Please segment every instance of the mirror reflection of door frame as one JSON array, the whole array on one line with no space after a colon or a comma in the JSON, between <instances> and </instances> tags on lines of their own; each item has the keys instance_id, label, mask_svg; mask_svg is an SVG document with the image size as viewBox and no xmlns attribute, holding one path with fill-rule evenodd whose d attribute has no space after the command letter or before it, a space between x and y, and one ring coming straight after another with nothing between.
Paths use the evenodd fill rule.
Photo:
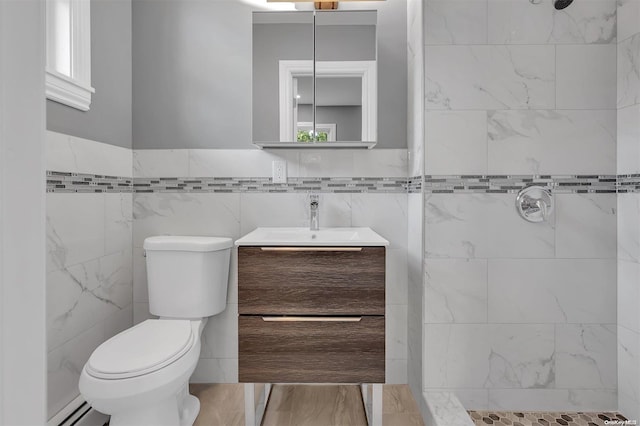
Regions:
<instances>
[{"instance_id":1,"label":"mirror reflection of door frame","mask_svg":"<svg viewBox=\"0 0 640 426\"><path fill-rule=\"evenodd\" d=\"M318 61L316 65L316 74L325 77L360 77L362 82L362 120L361 141L373 142L377 141L377 81L376 74L377 70L376 61ZM293 142L297 140L296 130L297 126L294 118L297 102L294 79L298 77L313 76L313 60L280 60L279 65L279 98L280 142Z\"/></svg>"}]
</instances>

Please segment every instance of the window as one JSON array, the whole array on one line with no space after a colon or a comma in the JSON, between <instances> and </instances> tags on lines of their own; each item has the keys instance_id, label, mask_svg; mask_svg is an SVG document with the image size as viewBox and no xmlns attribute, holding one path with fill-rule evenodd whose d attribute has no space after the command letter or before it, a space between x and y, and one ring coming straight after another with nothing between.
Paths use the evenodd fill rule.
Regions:
<instances>
[{"instance_id":1,"label":"window","mask_svg":"<svg viewBox=\"0 0 640 426\"><path fill-rule=\"evenodd\" d=\"M92 94L95 90L91 85L90 0L46 0L47 51L46 76L46 95L48 99L85 111L89 110Z\"/></svg>"}]
</instances>

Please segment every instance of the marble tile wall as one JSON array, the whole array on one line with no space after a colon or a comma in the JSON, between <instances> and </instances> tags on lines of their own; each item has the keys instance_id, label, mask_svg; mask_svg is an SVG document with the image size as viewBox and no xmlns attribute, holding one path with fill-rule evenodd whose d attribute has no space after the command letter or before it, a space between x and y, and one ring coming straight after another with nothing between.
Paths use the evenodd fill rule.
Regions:
<instances>
[{"instance_id":1,"label":"marble tile wall","mask_svg":"<svg viewBox=\"0 0 640 426\"><path fill-rule=\"evenodd\" d=\"M619 411L632 419L640 419L640 316L638 306L640 302L640 195L635 193L626 193L618 195L618 229L617 233L618 263L618 376L619 392L618 399ZM640 0L618 0L618 36L617 67L618 71L617 102L617 123L618 141L617 162L619 174L640 174Z\"/></svg>"},{"instance_id":2,"label":"marble tile wall","mask_svg":"<svg viewBox=\"0 0 640 426\"><path fill-rule=\"evenodd\" d=\"M132 212L132 193L111 193L48 193L46 200L47 239L47 327L48 365L48 417L54 415L79 395L78 382L80 372L93 350L107 339L133 324ZM47 170L61 170L69 172L122 176L131 176L131 150L47 131Z\"/></svg>"},{"instance_id":3,"label":"marble tile wall","mask_svg":"<svg viewBox=\"0 0 640 426\"><path fill-rule=\"evenodd\" d=\"M616 314L616 220L617 201L614 193L555 193L555 210L548 223L527 223L516 214L514 193L465 193L447 194L426 192L424 202L424 268L423 389L429 392L454 392L466 409L541 410L615 410L617 405ZM555 11L551 0L542 0L540 4L508 0L425 0L424 20L425 102L425 174L436 178L443 175L616 175L616 59L617 53L616 0L579 0L563 11Z\"/></svg>"},{"instance_id":4,"label":"marble tile wall","mask_svg":"<svg viewBox=\"0 0 640 426\"><path fill-rule=\"evenodd\" d=\"M309 226L308 193L184 193L133 193L134 322L139 322L149 317L145 264L141 248L145 237L161 234L214 235L236 239L259 226ZM338 151L315 151L311 152L240 150L134 150L134 177L178 176L183 177L263 177L271 175L271 162L276 159L287 161L289 177L406 177L406 150ZM387 382L392 383L407 383L407 319L408 315L407 238L407 193L320 193L320 226L370 226L391 242L387 252L387 340L386 354ZM228 309L222 314L210 319L204 332L201 358L192 378L193 382L236 382L238 373L237 334L237 295L236 256L234 252L229 282Z\"/></svg>"},{"instance_id":5,"label":"marble tile wall","mask_svg":"<svg viewBox=\"0 0 640 426\"><path fill-rule=\"evenodd\" d=\"M419 0L407 0L408 110L408 144L409 158L407 172L412 181L408 198L407 254L408 282L407 348L408 370L408 383L424 417L427 411L422 392L422 329L423 295L424 289L422 281L423 223L423 193L415 188L421 187L424 173L424 91L423 66L424 62L423 35L423 2Z\"/></svg>"}]
</instances>

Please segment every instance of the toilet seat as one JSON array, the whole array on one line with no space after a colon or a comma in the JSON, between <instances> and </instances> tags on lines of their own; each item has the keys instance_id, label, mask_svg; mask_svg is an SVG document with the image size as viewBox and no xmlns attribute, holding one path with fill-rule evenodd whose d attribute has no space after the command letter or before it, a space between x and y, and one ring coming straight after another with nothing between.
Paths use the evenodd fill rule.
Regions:
<instances>
[{"instance_id":1,"label":"toilet seat","mask_svg":"<svg viewBox=\"0 0 640 426\"><path fill-rule=\"evenodd\" d=\"M196 340L192 328L191 320L147 320L116 335L99 346L93 353L87 363L85 368L88 374L96 378L105 379L123 379L136 377L154 372L176 361L189 351Z\"/></svg>"}]
</instances>

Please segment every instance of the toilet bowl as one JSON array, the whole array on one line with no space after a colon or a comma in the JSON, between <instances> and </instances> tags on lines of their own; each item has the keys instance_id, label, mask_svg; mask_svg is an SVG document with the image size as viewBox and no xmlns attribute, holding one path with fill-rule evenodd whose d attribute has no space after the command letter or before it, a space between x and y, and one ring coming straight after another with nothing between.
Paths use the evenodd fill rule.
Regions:
<instances>
[{"instance_id":1,"label":"toilet bowl","mask_svg":"<svg viewBox=\"0 0 640 426\"><path fill-rule=\"evenodd\" d=\"M231 239L211 237L170 237L164 236L145 239L151 314L160 315L160 319L149 319L122 332L103 343L94 351L81 372L79 386L81 394L94 409L111 416L110 426L191 426L199 412L199 400L188 392L188 380L195 369L200 355L201 335L208 317L222 312L226 306L227 286Z\"/></svg>"},{"instance_id":2,"label":"toilet bowl","mask_svg":"<svg viewBox=\"0 0 640 426\"><path fill-rule=\"evenodd\" d=\"M206 321L172 320L157 319L145 321L108 340L96 349L82 371L79 384L80 391L92 407L101 412L112 415L110 425L154 425L192 425L199 411L199 401L187 393L188 380L195 368L200 354L200 333Z\"/></svg>"}]
</instances>

